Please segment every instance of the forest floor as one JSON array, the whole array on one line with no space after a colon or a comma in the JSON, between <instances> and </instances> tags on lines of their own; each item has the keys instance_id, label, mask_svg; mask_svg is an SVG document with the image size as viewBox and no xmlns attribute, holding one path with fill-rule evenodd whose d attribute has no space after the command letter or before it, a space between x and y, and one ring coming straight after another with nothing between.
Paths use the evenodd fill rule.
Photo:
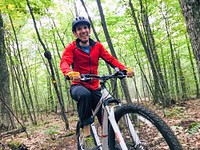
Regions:
<instances>
[{"instance_id":1,"label":"forest floor","mask_svg":"<svg viewBox=\"0 0 200 150\"><path fill-rule=\"evenodd\" d=\"M65 131L65 125L60 116L61 115L49 114L47 115L39 116L44 120L40 122L35 126L27 126L27 131L29 138L26 133L21 133L14 136L14 135L2 138L0 146L4 146L6 150L11 148L8 147L13 143L18 143L28 147L29 150L76 150L76 142L75 131L77 119L77 114L68 114L69 124L70 122L70 129ZM185 150L200 150L200 99L195 100L190 100L183 103L170 108L164 110L157 106L149 104L145 106L147 106L151 109L155 111L158 115L164 119L166 123L170 126L176 135ZM165 117L163 116L165 112Z\"/></svg>"}]
</instances>

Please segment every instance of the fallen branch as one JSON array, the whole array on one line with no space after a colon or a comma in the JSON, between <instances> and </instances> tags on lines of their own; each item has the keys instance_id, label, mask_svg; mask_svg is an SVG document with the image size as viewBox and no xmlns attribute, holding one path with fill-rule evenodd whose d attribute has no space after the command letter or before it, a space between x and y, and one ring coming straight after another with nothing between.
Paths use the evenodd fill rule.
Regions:
<instances>
[{"instance_id":1,"label":"fallen branch","mask_svg":"<svg viewBox=\"0 0 200 150\"><path fill-rule=\"evenodd\" d=\"M24 127L25 128L11 130L6 132L0 133L0 139L6 137L20 133L25 132L26 132L26 128Z\"/></svg>"}]
</instances>

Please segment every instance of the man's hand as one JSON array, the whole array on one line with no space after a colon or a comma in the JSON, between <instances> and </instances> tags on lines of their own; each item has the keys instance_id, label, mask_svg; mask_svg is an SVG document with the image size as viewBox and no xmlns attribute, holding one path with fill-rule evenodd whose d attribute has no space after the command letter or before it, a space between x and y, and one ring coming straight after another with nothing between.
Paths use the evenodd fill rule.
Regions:
<instances>
[{"instance_id":1,"label":"man's hand","mask_svg":"<svg viewBox=\"0 0 200 150\"><path fill-rule=\"evenodd\" d=\"M130 68L127 68L125 69L127 77L131 77L134 76L134 72L132 68L128 67Z\"/></svg>"},{"instance_id":2,"label":"man's hand","mask_svg":"<svg viewBox=\"0 0 200 150\"><path fill-rule=\"evenodd\" d=\"M66 75L69 79L77 82L78 81L80 81L81 77L79 72L73 71L71 71L66 74Z\"/></svg>"}]
</instances>

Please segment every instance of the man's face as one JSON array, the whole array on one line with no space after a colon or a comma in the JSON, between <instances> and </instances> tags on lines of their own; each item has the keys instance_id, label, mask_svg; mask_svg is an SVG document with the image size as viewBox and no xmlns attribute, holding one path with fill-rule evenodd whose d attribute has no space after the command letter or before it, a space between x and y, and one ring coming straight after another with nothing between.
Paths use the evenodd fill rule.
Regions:
<instances>
[{"instance_id":1,"label":"man's face","mask_svg":"<svg viewBox=\"0 0 200 150\"><path fill-rule=\"evenodd\" d=\"M78 37L81 41L85 42L88 42L89 41L90 33L91 33L90 30L87 25L81 25L76 27L76 32L75 30L74 35L77 39Z\"/></svg>"}]
</instances>

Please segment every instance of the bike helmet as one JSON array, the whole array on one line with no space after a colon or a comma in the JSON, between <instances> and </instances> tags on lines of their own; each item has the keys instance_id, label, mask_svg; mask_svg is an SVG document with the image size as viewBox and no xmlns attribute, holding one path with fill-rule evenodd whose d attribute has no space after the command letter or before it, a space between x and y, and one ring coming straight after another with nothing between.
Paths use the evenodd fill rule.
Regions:
<instances>
[{"instance_id":1,"label":"bike helmet","mask_svg":"<svg viewBox=\"0 0 200 150\"><path fill-rule=\"evenodd\" d=\"M81 24L82 25L87 25L89 29L90 27L90 23L87 18L80 16L78 17L76 17L72 23L72 31L73 33L76 29L76 26Z\"/></svg>"}]
</instances>

